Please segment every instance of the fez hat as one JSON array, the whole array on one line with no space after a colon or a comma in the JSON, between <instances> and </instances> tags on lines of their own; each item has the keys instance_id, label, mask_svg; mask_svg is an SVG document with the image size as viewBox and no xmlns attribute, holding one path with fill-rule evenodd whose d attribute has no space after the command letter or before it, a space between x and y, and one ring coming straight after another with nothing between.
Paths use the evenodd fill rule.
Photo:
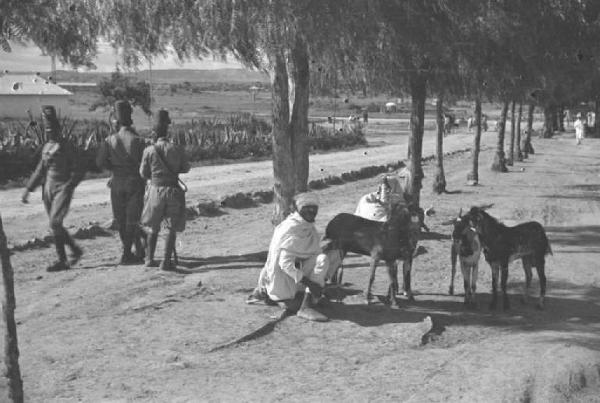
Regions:
<instances>
[{"instance_id":1,"label":"fez hat","mask_svg":"<svg viewBox=\"0 0 600 403\"><path fill-rule=\"evenodd\" d=\"M119 124L123 126L131 126L133 122L132 121L131 116L132 112L132 108L129 102L124 100L120 100L115 103L115 110L116 118Z\"/></svg>"},{"instance_id":2,"label":"fez hat","mask_svg":"<svg viewBox=\"0 0 600 403\"><path fill-rule=\"evenodd\" d=\"M159 109L156 119L155 124L157 127L162 126L162 127L166 126L171 123L171 118L170 120L169 114L167 110L161 109L160 111Z\"/></svg>"},{"instance_id":3,"label":"fez hat","mask_svg":"<svg viewBox=\"0 0 600 403\"><path fill-rule=\"evenodd\" d=\"M42 108L42 116L44 127L45 133L51 133L56 135L60 135L60 125L57 116L55 108L53 105L43 105Z\"/></svg>"}]
</instances>

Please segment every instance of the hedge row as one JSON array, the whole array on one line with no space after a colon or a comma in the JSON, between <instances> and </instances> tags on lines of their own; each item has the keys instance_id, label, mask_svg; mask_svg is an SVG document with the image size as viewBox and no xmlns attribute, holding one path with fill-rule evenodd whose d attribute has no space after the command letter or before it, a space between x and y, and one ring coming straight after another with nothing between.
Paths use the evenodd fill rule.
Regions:
<instances>
[{"instance_id":1,"label":"hedge row","mask_svg":"<svg viewBox=\"0 0 600 403\"><path fill-rule=\"evenodd\" d=\"M247 158L265 158L272 155L271 127L269 123L248 113L241 113L222 118L200 120L173 124L169 130L174 142L183 146L190 161L225 160L237 160ZM0 183L21 179L29 175L37 163L41 146L45 140L41 122L0 121ZM361 126L348 126L334 133L321 126L314 124L309 129L308 145L312 151L339 149L367 145ZM88 169L92 170L93 150L83 151L88 140L92 138L92 147L109 134L111 130L108 123L100 120L80 120L62 119L63 135L68 138L82 151ZM151 143L152 132L140 131L140 135L144 137Z\"/></svg>"}]
</instances>

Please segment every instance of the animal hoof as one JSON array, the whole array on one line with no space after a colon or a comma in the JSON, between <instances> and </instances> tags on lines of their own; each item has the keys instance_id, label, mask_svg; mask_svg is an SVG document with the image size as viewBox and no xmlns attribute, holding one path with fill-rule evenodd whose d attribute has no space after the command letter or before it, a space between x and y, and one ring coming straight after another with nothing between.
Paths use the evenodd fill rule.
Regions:
<instances>
[{"instance_id":1,"label":"animal hoof","mask_svg":"<svg viewBox=\"0 0 600 403\"><path fill-rule=\"evenodd\" d=\"M449 295L454 295L454 291L453 287L450 287L449 290Z\"/></svg>"}]
</instances>

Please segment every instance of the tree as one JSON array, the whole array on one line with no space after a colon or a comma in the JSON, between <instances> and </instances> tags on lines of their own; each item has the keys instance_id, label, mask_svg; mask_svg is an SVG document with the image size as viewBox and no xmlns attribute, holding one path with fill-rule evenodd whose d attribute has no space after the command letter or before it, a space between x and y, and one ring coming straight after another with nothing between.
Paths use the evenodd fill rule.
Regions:
<instances>
[{"instance_id":1,"label":"tree","mask_svg":"<svg viewBox=\"0 0 600 403\"><path fill-rule=\"evenodd\" d=\"M433 191L439 194L443 193L446 189L446 183L443 162L443 149L444 127L444 122L443 99L439 96L436 105L437 140L436 143L436 172L433 184Z\"/></svg>"},{"instance_id":2,"label":"tree","mask_svg":"<svg viewBox=\"0 0 600 403\"><path fill-rule=\"evenodd\" d=\"M150 108L151 102L150 87L148 83L144 81L140 81L124 75L118 71L111 73L110 79L102 79L98 84L99 91L102 97L100 100L94 102L90 107L90 111L94 111L99 107L109 107L119 100L125 100L130 102L132 106L138 106L148 115L152 114Z\"/></svg>"}]
</instances>

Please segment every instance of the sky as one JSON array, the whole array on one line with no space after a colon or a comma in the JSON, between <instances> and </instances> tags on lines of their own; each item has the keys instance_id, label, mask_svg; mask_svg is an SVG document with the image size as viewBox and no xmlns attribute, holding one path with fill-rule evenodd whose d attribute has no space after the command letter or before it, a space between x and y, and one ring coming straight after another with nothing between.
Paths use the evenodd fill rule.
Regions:
<instances>
[{"instance_id":1,"label":"sky","mask_svg":"<svg viewBox=\"0 0 600 403\"><path fill-rule=\"evenodd\" d=\"M0 50L0 71L8 70L13 72L22 71L49 72L51 69L51 64L50 57L42 55L41 50L34 45L24 46L15 43L11 43L12 51L7 53ZM210 69L233 68L243 68L240 64L234 61L229 61L226 63L210 58L203 60L196 60L184 63L180 63L174 55L170 55L165 58L157 58L153 61L152 68L156 70L165 69ZM111 46L106 43L100 43L98 50L98 58L94 61L97 67L96 72L113 72L117 63L117 58ZM72 70L71 66L65 66L57 61L57 69L68 70ZM147 63L138 67L141 70L148 69Z\"/></svg>"}]
</instances>

